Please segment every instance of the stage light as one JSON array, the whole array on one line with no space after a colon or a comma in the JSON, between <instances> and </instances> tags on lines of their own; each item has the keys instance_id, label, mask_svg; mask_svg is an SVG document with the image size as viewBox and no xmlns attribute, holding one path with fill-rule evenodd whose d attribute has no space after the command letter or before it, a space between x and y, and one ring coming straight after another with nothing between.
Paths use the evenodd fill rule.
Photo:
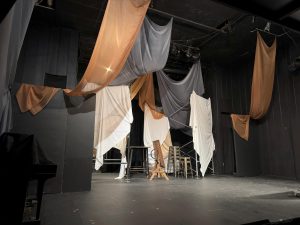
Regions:
<instances>
[{"instance_id":1,"label":"stage light","mask_svg":"<svg viewBox=\"0 0 300 225\"><path fill-rule=\"evenodd\" d=\"M267 22L265 27L264 30L265 31L270 32L270 28L271 24L270 22Z\"/></svg>"},{"instance_id":2,"label":"stage light","mask_svg":"<svg viewBox=\"0 0 300 225\"><path fill-rule=\"evenodd\" d=\"M38 0L35 5L40 7L49 9L54 10L54 0Z\"/></svg>"}]
</instances>

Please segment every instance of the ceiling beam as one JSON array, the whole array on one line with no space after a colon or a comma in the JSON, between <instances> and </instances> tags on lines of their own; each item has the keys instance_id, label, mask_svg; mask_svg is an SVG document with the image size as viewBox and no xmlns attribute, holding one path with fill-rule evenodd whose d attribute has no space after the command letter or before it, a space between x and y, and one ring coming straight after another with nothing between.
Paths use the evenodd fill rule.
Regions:
<instances>
[{"instance_id":1,"label":"ceiling beam","mask_svg":"<svg viewBox=\"0 0 300 225\"><path fill-rule=\"evenodd\" d=\"M291 3L286 6L288 8L283 7L282 10L281 15L277 14L281 11L279 9L277 12L267 8L259 4L255 3L251 1L231 0L212 0L214 1L232 8L238 9L261 17L274 22L283 26L283 27L287 27L293 30L298 33L300 32L300 22L295 20L291 21L288 17L289 12L290 14L295 11L291 9L291 7L295 7L299 4L299 0L295 0ZM285 17L281 20L280 17Z\"/></svg>"},{"instance_id":2,"label":"ceiling beam","mask_svg":"<svg viewBox=\"0 0 300 225\"><path fill-rule=\"evenodd\" d=\"M174 22L177 22L188 25L195 28L203 30L208 30L217 32L222 33L227 33L222 29L221 29L210 26L200 23L190 20L174 15L152 8L149 8L148 11L148 13L153 14L155 14L169 19L172 18L174 19Z\"/></svg>"}]
</instances>

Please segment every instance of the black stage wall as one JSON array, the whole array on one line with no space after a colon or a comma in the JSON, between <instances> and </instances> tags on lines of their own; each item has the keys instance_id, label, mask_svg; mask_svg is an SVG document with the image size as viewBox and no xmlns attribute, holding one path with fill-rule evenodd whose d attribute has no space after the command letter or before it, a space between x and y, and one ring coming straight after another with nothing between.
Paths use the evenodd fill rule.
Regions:
<instances>
[{"instance_id":1,"label":"black stage wall","mask_svg":"<svg viewBox=\"0 0 300 225\"><path fill-rule=\"evenodd\" d=\"M213 114L214 130L216 145L215 160L216 172L220 174L231 174L237 171L236 165L246 162L236 162L235 152L253 151L260 165L254 164L255 169L257 174L295 179L300 179L300 139L298 136L300 132L300 70L293 72L289 72L288 65L300 52L286 35L277 39L278 43L276 65L276 70L272 101L267 115L261 120L251 122L251 137L249 143L238 144L237 148L245 148L243 149L235 149L231 121L229 113L247 114L249 112L251 91L252 75L254 59L254 53L255 45L248 47L254 50L249 53L234 60L234 62L225 64L220 61L206 63L206 69L204 75L204 81L206 89L206 95L211 97Z\"/></svg>"},{"instance_id":2,"label":"black stage wall","mask_svg":"<svg viewBox=\"0 0 300 225\"><path fill-rule=\"evenodd\" d=\"M94 113L95 97L88 98L83 101L81 100L77 106L73 106L69 98L64 95L61 89L41 112L34 116L30 112L21 113L17 104L14 94L12 95L13 100L14 122L13 132L21 133L34 134L36 138L45 152L52 161L58 165L57 176L46 183L45 190L48 193L90 190L91 184L93 139L94 121ZM20 83L26 83L38 85L65 87L73 88L77 82L78 37L78 32L73 30L39 24L31 22L28 29L19 59L14 89L14 93L17 91Z\"/></svg>"}]
</instances>

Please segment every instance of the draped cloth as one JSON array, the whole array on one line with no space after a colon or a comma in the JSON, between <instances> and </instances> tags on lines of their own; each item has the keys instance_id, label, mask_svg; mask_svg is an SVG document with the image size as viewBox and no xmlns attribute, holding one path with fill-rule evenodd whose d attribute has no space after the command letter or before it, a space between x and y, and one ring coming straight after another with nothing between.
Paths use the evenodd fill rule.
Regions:
<instances>
[{"instance_id":1,"label":"draped cloth","mask_svg":"<svg viewBox=\"0 0 300 225\"><path fill-rule=\"evenodd\" d=\"M123 141L130 132L131 124L133 121L133 117L131 104L129 86L109 86L111 87L106 87L96 93L95 121L94 136L94 148L96 148L96 158L95 169L98 170L103 164L103 155L107 152L113 147L120 146L120 142ZM121 145L123 149L118 148L124 153L124 141Z\"/></svg>"},{"instance_id":2,"label":"draped cloth","mask_svg":"<svg viewBox=\"0 0 300 225\"><path fill-rule=\"evenodd\" d=\"M29 111L34 115L41 111L49 102L53 97L60 89L58 88L49 87L43 86L39 86L27 84L21 84L21 85L16 94L17 101L20 108L21 112L25 112Z\"/></svg>"},{"instance_id":3,"label":"draped cloth","mask_svg":"<svg viewBox=\"0 0 300 225\"><path fill-rule=\"evenodd\" d=\"M119 172L119 176L114 179L122 179L125 175L126 174L125 170L127 162L126 157L126 151L127 141L127 137L123 138L119 143L117 143L114 147L120 150L121 156L121 163Z\"/></svg>"},{"instance_id":4,"label":"draped cloth","mask_svg":"<svg viewBox=\"0 0 300 225\"><path fill-rule=\"evenodd\" d=\"M69 95L80 95L95 92L106 86L119 75L135 42L137 36L139 32L145 16L150 0L109 0L105 12L100 29L92 55L86 70L81 80L75 88L74 90L64 90ZM93 83L99 86L93 90L85 90L85 86L89 83Z\"/></svg>"},{"instance_id":5,"label":"draped cloth","mask_svg":"<svg viewBox=\"0 0 300 225\"><path fill-rule=\"evenodd\" d=\"M231 117L233 125L233 129L238 133L240 137L246 140L248 140L249 132L249 127L250 115L245 115L231 114Z\"/></svg>"},{"instance_id":6,"label":"draped cloth","mask_svg":"<svg viewBox=\"0 0 300 225\"><path fill-rule=\"evenodd\" d=\"M147 17L145 17L144 21L134 45L120 74L111 83L111 85L121 85L128 84L140 76L154 72L160 70L164 68L167 61L169 52L171 36L172 26L172 19L164 26L157 25L153 22Z\"/></svg>"},{"instance_id":7,"label":"draped cloth","mask_svg":"<svg viewBox=\"0 0 300 225\"><path fill-rule=\"evenodd\" d=\"M143 112L144 110L145 112L145 104L147 104L151 111L152 115L155 119L159 119L163 117L165 115L157 109L155 102L155 98L153 80L153 76L152 74L148 74L145 76L139 77L131 86L130 90L131 92L131 99L133 99L138 93L139 95L139 105Z\"/></svg>"},{"instance_id":8,"label":"draped cloth","mask_svg":"<svg viewBox=\"0 0 300 225\"><path fill-rule=\"evenodd\" d=\"M170 127L169 123L168 118L164 116L160 119L157 119L153 118L151 111L148 105L146 104L145 103L144 122L144 146L148 146L153 148L153 141L158 140L162 144L165 140L169 132Z\"/></svg>"},{"instance_id":9,"label":"draped cloth","mask_svg":"<svg viewBox=\"0 0 300 225\"><path fill-rule=\"evenodd\" d=\"M150 163L154 163L154 159L151 156L151 150L153 150L153 141L159 140L161 144L162 154L163 152L163 157L165 160L168 156L169 148L169 146L172 146L172 143L169 129L170 129L168 118L164 116L160 119L156 119L154 118L150 108L147 104L145 104L144 109L144 138L143 136L144 144L145 146L150 147L149 156L149 161Z\"/></svg>"},{"instance_id":10,"label":"draped cloth","mask_svg":"<svg viewBox=\"0 0 300 225\"><path fill-rule=\"evenodd\" d=\"M35 0L17 0L9 12L1 22L0 25L0 134L4 133L12 128L12 108L10 88L14 80L15 75L19 56L26 32L31 16L34 6Z\"/></svg>"},{"instance_id":11,"label":"draped cloth","mask_svg":"<svg viewBox=\"0 0 300 225\"><path fill-rule=\"evenodd\" d=\"M157 72L157 78L159 89L161 101L164 113L169 119L171 128L177 129L181 129L187 133L191 135L191 133L188 128L188 124L190 109L189 98L194 90L198 95L202 95L204 92L204 88L200 61L197 61L192 67L187 75L183 80L179 81L173 80L166 75L162 70Z\"/></svg>"},{"instance_id":12,"label":"draped cloth","mask_svg":"<svg viewBox=\"0 0 300 225\"><path fill-rule=\"evenodd\" d=\"M212 131L213 121L212 122L211 99L206 99L198 95L193 91L190 98L191 110L190 119L190 123L189 123L192 128L193 132L193 139L194 147L196 151L200 158L200 162L201 166L200 170L203 176L204 176L208 166L213 156L213 152L215 149L215 144Z\"/></svg>"},{"instance_id":13,"label":"draped cloth","mask_svg":"<svg viewBox=\"0 0 300 225\"><path fill-rule=\"evenodd\" d=\"M144 84L147 78L147 76L142 76L140 77L134 81L130 87L130 96L131 100L135 98L136 94L137 95Z\"/></svg>"},{"instance_id":14,"label":"draped cloth","mask_svg":"<svg viewBox=\"0 0 300 225\"><path fill-rule=\"evenodd\" d=\"M257 39L254 66L252 82L251 99L250 112L248 116L234 114L231 116L234 130L239 134L239 136L248 141L249 133L249 122L250 118L255 119L260 119L267 113L272 97L274 78L275 71L276 49L276 38L270 47L266 44L259 33L257 33Z\"/></svg>"}]
</instances>

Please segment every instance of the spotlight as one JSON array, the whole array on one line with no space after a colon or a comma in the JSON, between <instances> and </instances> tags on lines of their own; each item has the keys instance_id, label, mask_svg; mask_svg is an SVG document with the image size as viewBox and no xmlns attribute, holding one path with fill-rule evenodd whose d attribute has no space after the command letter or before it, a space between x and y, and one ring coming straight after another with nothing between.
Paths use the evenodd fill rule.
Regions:
<instances>
[{"instance_id":1,"label":"spotlight","mask_svg":"<svg viewBox=\"0 0 300 225\"><path fill-rule=\"evenodd\" d=\"M267 22L265 27L264 30L265 31L270 32L270 28L271 24L270 22Z\"/></svg>"},{"instance_id":2,"label":"spotlight","mask_svg":"<svg viewBox=\"0 0 300 225\"><path fill-rule=\"evenodd\" d=\"M188 50L186 51L186 55L189 59L192 55L191 50L189 47Z\"/></svg>"}]
</instances>

